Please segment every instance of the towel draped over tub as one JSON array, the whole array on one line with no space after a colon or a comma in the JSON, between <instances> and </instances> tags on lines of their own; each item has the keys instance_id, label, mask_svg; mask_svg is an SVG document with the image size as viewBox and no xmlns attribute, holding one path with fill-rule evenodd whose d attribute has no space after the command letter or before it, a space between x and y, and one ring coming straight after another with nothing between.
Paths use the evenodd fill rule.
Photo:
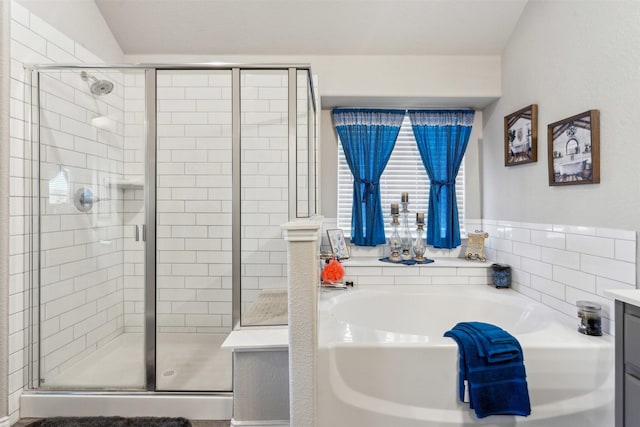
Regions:
<instances>
[{"instance_id":1,"label":"towel draped over tub","mask_svg":"<svg viewBox=\"0 0 640 427\"><path fill-rule=\"evenodd\" d=\"M530 402L526 378L522 349L516 338L497 326L480 322L460 322L452 330L445 332L444 336L452 338L457 342L459 349L459 399L464 402L465 392L465 384L468 385L470 408L474 410L478 418L482 418L492 415L515 415L528 416L531 412Z\"/></svg>"}]
</instances>

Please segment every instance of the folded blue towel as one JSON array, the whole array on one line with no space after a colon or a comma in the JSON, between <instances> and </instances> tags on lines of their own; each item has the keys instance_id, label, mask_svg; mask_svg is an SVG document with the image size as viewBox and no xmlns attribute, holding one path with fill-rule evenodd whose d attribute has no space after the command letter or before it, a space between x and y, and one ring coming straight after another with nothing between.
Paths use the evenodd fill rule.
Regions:
<instances>
[{"instance_id":1,"label":"folded blue towel","mask_svg":"<svg viewBox=\"0 0 640 427\"><path fill-rule=\"evenodd\" d=\"M463 322L458 324L451 330L446 332L444 336L453 338L457 342L459 349L459 400L464 401L465 380L468 384L470 405L479 419L491 415L514 415L529 416L531 411L522 352L520 345L516 339L507 332L493 325L479 322Z\"/></svg>"},{"instance_id":2,"label":"folded blue towel","mask_svg":"<svg viewBox=\"0 0 640 427\"><path fill-rule=\"evenodd\" d=\"M522 350L517 340L507 332L496 326L490 324L479 322L462 322L457 324L455 328L468 331L470 336L474 339L478 348L479 356L487 358L489 363L511 360L522 354Z\"/></svg>"},{"instance_id":3,"label":"folded blue towel","mask_svg":"<svg viewBox=\"0 0 640 427\"><path fill-rule=\"evenodd\" d=\"M478 331L480 331L493 343L514 343L515 345L519 345L517 340L514 337L504 330L492 324L485 323L481 322L462 322L458 325L467 325L473 328Z\"/></svg>"}]
</instances>

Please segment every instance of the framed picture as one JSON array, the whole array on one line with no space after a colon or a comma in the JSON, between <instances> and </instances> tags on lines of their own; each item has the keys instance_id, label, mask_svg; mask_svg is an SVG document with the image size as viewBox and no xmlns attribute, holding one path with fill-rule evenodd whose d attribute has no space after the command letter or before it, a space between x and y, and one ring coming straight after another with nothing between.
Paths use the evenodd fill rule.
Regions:
<instances>
[{"instance_id":1,"label":"framed picture","mask_svg":"<svg viewBox=\"0 0 640 427\"><path fill-rule=\"evenodd\" d=\"M505 166L510 166L534 162L537 162L537 145L538 111L537 104L532 104L504 117L504 146Z\"/></svg>"},{"instance_id":2,"label":"framed picture","mask_svg":"<svg viewBox=\"0 0 640 427\"><path fill-rule=\"evenodd\" d=\"M549 186L560 185L591 184L600 183L600 173L599 168L600 164L599 151L600 140L599 129L599 110L590 110L585 112L548 125L548 152Z\"/></svg>"},{"instance_id":3,"label":"framed picture","mask_svg":"<svg viewBox=\"0 0 640 427\"><path fill-rule=\"evenodd\" d=\"M331 229L327 230L328 240L329 240L333 256L338 260L348 259L350 256L349 249L345 239L344 234L342 229Z\"/></svg>"}]
</instances>

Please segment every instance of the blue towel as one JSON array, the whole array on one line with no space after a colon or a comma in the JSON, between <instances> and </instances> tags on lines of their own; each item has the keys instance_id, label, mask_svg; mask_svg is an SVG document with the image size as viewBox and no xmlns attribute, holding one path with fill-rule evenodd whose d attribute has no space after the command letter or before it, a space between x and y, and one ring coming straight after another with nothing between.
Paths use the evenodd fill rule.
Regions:
<instances>
[{"instance_id":1,"label":"blue towel","mask_svg":"<svg viewBox=\"0 0 640 427\"><path fill-rule=\"evenodd\" d=\"M470 405L479 419L492 415L516 415L527 416L531 414L530 402L527 385L522 350L517 340L507 332L496 326L479 322L463 322L457 324L452 330L445 332L444 336L453 338L457 342L459 349L459 400L464 401L465 380L468 384Z\"/></svg>"},{"instance_id":2,"label":"blue towel","mask_svg":"<svg viewBox=\"0 0 640 427\"><path fill-rule=\"evenodd\" d=\"M477 345L480 357L486 357L489 363L511 360L522 355L522 350L517 340L507 332L496 326L480 322L460 322L453 328L467 331Z\"/></svg>"}]
</instances>

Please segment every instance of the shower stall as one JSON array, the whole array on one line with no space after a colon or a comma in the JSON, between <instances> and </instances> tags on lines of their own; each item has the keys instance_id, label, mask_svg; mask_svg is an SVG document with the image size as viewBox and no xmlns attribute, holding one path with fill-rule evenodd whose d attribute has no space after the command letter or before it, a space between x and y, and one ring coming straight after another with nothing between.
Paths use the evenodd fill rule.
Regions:
<instances>
[{"instance_id":1,"label":"shower stall","mask_svg":"<svg viewBox=\"0 0 640 427\"><path fill-rule=\"evenodd\" d=\"M313 216L317 211L316 106L312 74L309 65L196 65L41 65L30 67L30 114L32 198L32 226L30 310L30 388L42 392L157 392L228 393L232 391L231 354L219 346L233 328L287 324L286 249L279 225L296 218Z\"/></svg>"}]
</instances>

